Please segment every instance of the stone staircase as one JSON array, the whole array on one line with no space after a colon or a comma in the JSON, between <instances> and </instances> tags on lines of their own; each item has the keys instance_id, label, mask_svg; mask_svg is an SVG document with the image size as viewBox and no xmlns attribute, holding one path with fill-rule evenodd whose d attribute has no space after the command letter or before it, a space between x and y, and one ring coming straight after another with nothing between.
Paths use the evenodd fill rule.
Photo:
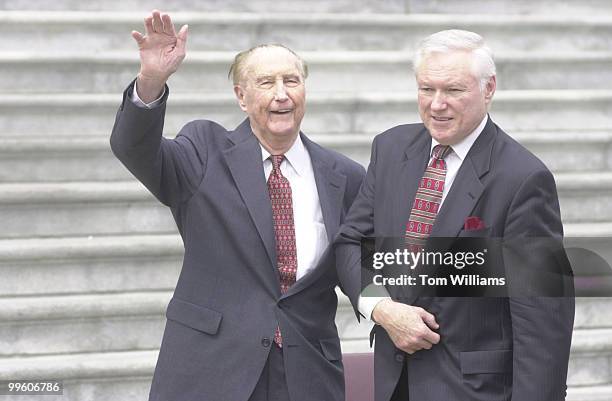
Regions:
<instances>
[{"instance_id":1,"label":"stone staircase","mask_svg":"<svg viewBox=\"0 0 612 401\"><path fill-rule=\"evenodd\" d=\"M114 159L107 144L122 91L138 70L137 52L129 34L155 5L145 0L56 1L30 0L0 0L0 171L0 379L51 378L64 380L64 397L46 396L47 401L133 401L146 399L164 324L164 313L180 268L182 245L169 213ZM163 3L177 24L190 23L187 60L172 80L165 132L171 137L191 118L211 118L230 128L243 119L231 93L226 71L235 52L261 42L283 42L296 50L309 62L308 111L302 128L314 139L367 165L372 136L395 124L418 121L410 62L415 43L427 34L454 26L481 32L496 52L499 84L492 111L493 120L541 157L556 175L567 236L612 236L612 85L612 3L604 0L534 1L370 0L295 0L280 2L269 0L169 0ZM571 401L612 401L612 299L578 298L569 379ZM346 299L342 296L337 319L345 352L367 351L368 324L357 325ZM0 400L35 400L37 396L0 396ZM601 251L611 262L610 250L602 240Z\"/></svg>"}]
</instances>

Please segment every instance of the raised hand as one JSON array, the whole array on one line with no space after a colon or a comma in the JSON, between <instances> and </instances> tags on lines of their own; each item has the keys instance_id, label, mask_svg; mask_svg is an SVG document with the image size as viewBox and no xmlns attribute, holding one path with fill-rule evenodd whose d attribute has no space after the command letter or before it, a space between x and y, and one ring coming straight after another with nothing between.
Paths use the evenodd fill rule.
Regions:
<instances>
[{"instance_id":1,"label":"raised hand","mask_svg":"<svg viewBox=\"0 0 612 401\"><path fill-rule=\"evenodd\" d=\"M408 305L387 299L378 303L372 313L372 318L386 330L396 347L410 354L423 349L431 349L432 345L436 344L440 341L440 337L434 330L439 328L434 316L422 308Z\"/></svg>"},{"instance_id":2,"label":"raised hand","mask_svg":"<svg viewBox=\"0 0 612 401\"><path fill-rule=\"evenodd\" d=\"M161 14L159 10L153 10L151 16L144 18L145 35L137 31L132 31L132 36L136 41L139 47L141 65L137 80L138 96L146 103L150 102L159 97L168 78L178 69L184 58L188 29L188 25L183 25L177 34L169 15Z\"/></svg>"}]
</instances>

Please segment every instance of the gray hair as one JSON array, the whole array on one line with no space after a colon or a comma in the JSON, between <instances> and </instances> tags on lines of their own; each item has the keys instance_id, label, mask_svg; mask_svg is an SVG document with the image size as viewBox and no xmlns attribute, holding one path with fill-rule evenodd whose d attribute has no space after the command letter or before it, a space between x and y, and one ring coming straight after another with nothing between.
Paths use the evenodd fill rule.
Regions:
<instances>
[{"instance_id":1,"label":"gray hair","mask_svg":"<svg viewBox=\"0 0 612 401\"><path fill-rule=\"evenodd\" d=\"M306 79L308 75L308 67L306 63L299 55L289 48L281 44L260 44L249 49L239 52L235 57L233 62L230 67L228 74L228 79L231 79L234 85L238 85L245 75L245 70L247 63L247 61L252 54L259 49L266 48L281 48L286 50L297 58L298 62L298 69L301 74L303 79Z\"/></svg>"},{"instance_id":2,"label":"gray hair","mask_svg":"<svg viewBox=\"0 0 612 401\"><path fill-rule=\"evenodd\" d=\"M475 76L479 81L481 90L485 87L490 78L496 75L496 68L491 49L485 43L484 39L479 34L464 30L452 29L438 32L431 35L421 41L417 49L413 62L414 71L417 72L423 60L429 55L433 53L447 53L455 51L462 51L469 52L473 58L473 68Z\"/></svg>"}]
</instances>

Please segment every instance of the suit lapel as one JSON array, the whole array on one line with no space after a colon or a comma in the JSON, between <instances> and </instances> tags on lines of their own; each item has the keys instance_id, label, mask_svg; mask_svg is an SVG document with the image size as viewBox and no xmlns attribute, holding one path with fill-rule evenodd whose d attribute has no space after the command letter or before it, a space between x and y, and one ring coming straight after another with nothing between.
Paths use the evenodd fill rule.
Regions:
<instances>
[{"instance_id":1,"label":"suit lapel","mask_svg":"<svg viewBox=\"0 0 612 401\"><path fill-rule=\"evenodd\" d=\"M401 163L397 177L392 177L394 188L388 188L388 193L395 193L394 202L391 206L391 220L389 223L392 228L391 232L384 232L384 236L390 236L394 238L403 238L405 235L406 225L408 221L419 184L427 165L429 159L431 144L431 137L424 128L411 138L403 153L403 159ZM404 300L416 298L416 293L411 286L387 286L388 293L395 299L400 299ZM396 240L392 240L392 246L397 246Z\"/></svg>"},{"instance_id":2,"label":"suit lapel","mask_svg":"<svg viewBox=\"0 0 612 401\"><path fill-rule=\"evenodd\" d=\"M340 224L343 204L344 195L346 187L346 177L335 170L330 164L330 159L329 155L325 150L301 133L301 138L310 155L321 209L328 240L331 243L338 230ZM324 269L329 268L328 263L324 263L328 258L328 248L315 267L293 285L283 297L290 296L304 289L314 281Z\"/></svg>"},{"instance_id":3,"label":"suit lapel","mask_svg":"<svg viewBox=\"0 0 612 401\"><path fill-rule=\"evenodd\" d=\"M311 157L312 164L322 213L328 239L331 242L338 230L340 224L344 195L346 187L346 176L335 171L329 163L329 155L318 145L309 140L306 136L302 134L302 140Z\"/></svg>"},{"instance_id":4,"label":"suit lapel","mask_svg":"<svg viewBox=\"0 0 612 401\"><path fill-rule=\"evenodd\" d=\"M229 140L235 144L223 152L227 163L239 191L266 249L271 264L274 268L276 264L275 238L272 220L272 210L263 168L261 148L257 139L251 131L248 118L237 129L229 134Z\"/></svg>"},{"instance_id":5,"label":"suit lapel","mask_svg":"<svg viewBox=\"0 0 612 401\"><path fill-rule=\"evenodd\" d=\"M410 216L412 206L418 187L420 181L427 165L429 158L431 143L431 138L424 130L414 136L414 139L407 147L404 154L404 159L401 165L398 177L391 180L397 184L397 195L396 200L397 204L393 206L392 226L393 224L392 236L397 237L403 237L405 234L406 224Z\"/></svg>"},{"instance_id":6,"label":"suit lapel","mask_svg":"<svg viewBox=\"0 0 612 401\"><path fill-rule=\"evenodd\" d=\"M491 154L497 131L494 123L488 118L487 124L471 148L457 173L456 177L432 228L431 237L456 237L464 226L465 218L469 216L484 191L484 186L480 180L490 169Z\"/></svg>"}]
</instances>

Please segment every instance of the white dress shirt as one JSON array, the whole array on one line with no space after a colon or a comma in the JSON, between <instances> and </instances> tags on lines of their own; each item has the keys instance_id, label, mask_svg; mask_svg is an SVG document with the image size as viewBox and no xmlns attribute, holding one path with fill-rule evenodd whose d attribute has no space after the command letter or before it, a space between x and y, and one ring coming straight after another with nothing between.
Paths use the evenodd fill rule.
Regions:
<instances>
[{"instance_id":1,"label":"white dress shirt","mask_svg":"<svg viewBox=\"0 0 612 401\"><path fill-rule=\"evenodd\" d=\"M286 152L280 167L283 176L287 178L291 186L298 266L296 280L298 280L315 267L329 243L323 219L311 158L299 135L290 149ZM143 108L151 108L158 105L165 92L155 101L145 104L138 95L136 86L129 99L136 105ZM269 158L270 154L260 143L265 177L267 181L272 171L272 163Z\"/></svg>"},{"instance_id":2,"label":"white dress shirt","mask_svg":"<svg viewBox=\"0 0 612 401\"><path fill-rule=\"evenodd\" d=\"M146 104L144 101L142 101L137 92L137 84L135 81L134 88L134 89L131 94L130 98L133 103L138 106L142 108L152 108L157 106L161 101L165 93L165 86L164 88L161 95L155 100Z\"/></svg>"},{"instance_id":3,"label":"white dress shirt","mask_svg":"<svg viewBox=\"0 0 612 401\"><path fill-rule=\"evenodd\" d=\"M476 140L483 131L488 119L488 115L486 115L476 129L458 143L451 146L452 149L444 159L446 163L446 177L440 207L441 208L443 203L466 156ZM362 315L371 320L372 312L377 304L381 301L389 298L389 294L384 287L371 284L361 293L369 296L359 296L358 308ZM432 155L434 147L440 143L432 138L430 153ZM429 163L434 158L430 156Z\"/></svg>"},{"instance_id":4,"label":"white dress shirt","mask_svg":"<svg viewBox=\"0 0 612 401\"><path fill-rule=\"evenodd\" d=\"M315 267L329 243L323 219L311 158L299 135L290 149L284 154L284 158L280 166L281 172L288 180L291 187L293 207L293 212L298 262L297 275L298 280ZM270 154L260 143L265 176L267 181L272 171L272 163L269 158Z\"/></svg>"}]
</instances>

